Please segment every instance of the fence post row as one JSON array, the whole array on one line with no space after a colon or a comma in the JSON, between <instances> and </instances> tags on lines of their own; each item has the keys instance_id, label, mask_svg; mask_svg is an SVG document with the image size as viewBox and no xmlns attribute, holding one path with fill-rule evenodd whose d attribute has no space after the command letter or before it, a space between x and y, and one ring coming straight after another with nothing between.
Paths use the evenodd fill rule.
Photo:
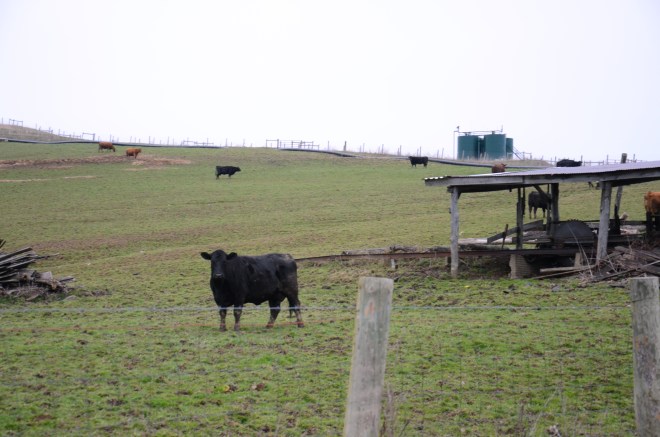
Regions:
<instances>
[{"instance_id":1,"label":"fence post row","mask_svg":"<svg viewBox=\"0 0 660 437\"><path fill-rule=\"evenodd\" d=\"M356 325L344 427L344 436L350 437L357 436L378 436L379 432L380 412L384 380L392 296L393 290L393 280L388 278L363 277L359 279L359 293L357 305Z\"/></svg>"},{"instance_id":2,"label":"fence post row","mask_svg":"<svg viewBox=\"0 0 660 437\"><path fill-rule=\"evenodd\" d=\"M632 304L633 349L634 381L634 399L637 435L642 436L660 436L660 309L659 282L658 277L645 277L630 279L630 292Z\"/></svg>"}]
</instances>

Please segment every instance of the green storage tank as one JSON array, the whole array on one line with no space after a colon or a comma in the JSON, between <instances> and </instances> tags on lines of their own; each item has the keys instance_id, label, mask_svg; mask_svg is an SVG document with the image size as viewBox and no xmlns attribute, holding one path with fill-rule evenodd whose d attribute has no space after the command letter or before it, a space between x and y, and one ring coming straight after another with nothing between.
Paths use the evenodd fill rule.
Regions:
<instances>
[{"instance_id":1,"label":"green storage tank","mask_svg":"<svg viewBox=\"0 0 660 437\"><path fill-rule=\"evenodd\" d=\"M506 155L507 159L513 159L513 138L506 138Z\"/></svg>"},{"instance_id":2,"label":"green storage tank","mask_svg":"<svg viewBox=\"0 0 660 437\"><path fill-rule=\"evenodd\" d=\"M458 137L458 146L457 159L477 159L479 156L479 148L478 143L479 137L475 135L465 135Z\"/></svg>"},{"instance_id":3,"label":"green storage tank","mask_svg":"<svg viewBox=\"0 0 660 437\"><path fill-rule=\"evenodd\" d=\"M505 158L507 154L506 151L506 134L490 134L484 136L484 152L483 154L485 159L496 159Z\"/></svg>"}]
</instances>

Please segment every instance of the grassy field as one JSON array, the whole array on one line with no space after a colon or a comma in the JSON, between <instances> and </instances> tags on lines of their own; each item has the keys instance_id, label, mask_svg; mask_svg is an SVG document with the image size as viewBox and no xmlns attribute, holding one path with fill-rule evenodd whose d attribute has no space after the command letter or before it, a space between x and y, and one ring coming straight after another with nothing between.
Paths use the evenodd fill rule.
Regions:
<instances>
[{"instance_id":1,"label":"grassy field","mask_svg":"<svg viewBox=\"0 0 660 437\"><path fill-rule=\"evenodd\" d=\"M218 317L208 285L209 266L198 253L219 248L244 254L286 252L297 258L339 253L344 250L402 245L433 246L449 243L449 196L444 189L424 187L423 177L484 172L473 168L433 164L413 170L407 162L388 158L342 158L330 155L256 148L206 149L146 148L137 160L110 153L98 153L94 145L43 145L0 143L0 237L8 241L5 251L31 245L39 255L55 255L36 264L37 270L77 278L71 294L38 301L0 300L0 411L0 435L336 435L342 432L354 326L357 283L360 276L386 276L396 280L386 376L389 398L384 400L383 428L393 435L546 435L547 427L557 425L563 435L632 435L634 428L630 313L625 283L584 285L573 279L547 281L507 279L505 261L471 260L458 279L451 279L442 260L405 261L394 271L378 263L299 263L299 279L306 327L299 330L283 312L273 330L266 330L267 308L252 307L244 312L241 334L218 332ZM485 237L515 223L515 193L500 192L461 197L461 229L463 237ZM598 216L599 194L585 185L562 187L562 218L593 219ZM643 219L642 193L652 188L648 184L625 188L622 209L633 219ZM214 176L214 165L238 165L243 170L231 178Z\"/></svg>"}]
</instances>

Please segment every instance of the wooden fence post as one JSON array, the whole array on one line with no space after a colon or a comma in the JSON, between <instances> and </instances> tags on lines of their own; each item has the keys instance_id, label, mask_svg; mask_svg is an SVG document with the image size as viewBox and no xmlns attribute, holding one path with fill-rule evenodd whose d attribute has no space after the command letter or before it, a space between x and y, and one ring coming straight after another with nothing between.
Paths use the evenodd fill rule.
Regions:
<instances>
[{"instance_id":1,"label":"wooden fence post","mask_svg":"<svg viewBox=\"0 0 660 437\"><path fill-rule=\"evenodd\" d=\"M359 281L359 291L354 342L344 429L344 436L348 437L359 436L378 436L386 359L393 287L393 280L385 278L362 277Z\"/></svg>"},{"instance_id":2,"label":"wooden fence post","mask_svg":"<svg viewBox=\"0 0 660 437\"><path fill-rule=\"evenodd\" d=\"M630 292L632 303L633 349L634 379L634 400L637 432L638 436L660 436L660 301L658 289L659 282L657 277L646 277L630 279Z\"/></svg>"},{"instance_id":3,"label":"wooden fence post","mask_svg":"<svg viewBox=\"0 0 660 437\"><path fill-rule=\"evenodd\" d=\"M461 194L456 186L451 189L451 204L450 209L451 219L451 233L450 240L451 262L450 271L453 278L458 278L459 262L459 218L458 201Z\"/></svg>"}]
</instances>

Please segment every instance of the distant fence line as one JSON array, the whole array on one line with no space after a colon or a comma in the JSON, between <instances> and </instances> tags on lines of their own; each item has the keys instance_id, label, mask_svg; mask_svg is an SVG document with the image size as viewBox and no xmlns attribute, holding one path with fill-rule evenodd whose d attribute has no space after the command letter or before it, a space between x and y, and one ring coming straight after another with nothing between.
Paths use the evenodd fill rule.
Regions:
<instances>
[{"instance_id":1,"label":"distant fence line","mask_svg":"<svg viewBox=\"0 0 660 437\"><path fill-rule=\"evenodd\" d=\"M111 134L106 138L96 134L84 132L79 134L60 130L55 131L51 128L45 129L35 124L34 130L43 133L76 140L80 142L110 141L119 145L154 147L158 146L223 148L230 147L262 147L253 143L249 143L245 140L234 142L226 138L222 141L212 140L208 138L204 140L178 139L169 136L165 139L148 136L145 143L141 137L130 136L128 140L123 140ZM395 153L390 153L384 144L369 146L365 143L348 145L347 140L341 146L332 146L329 140L324 148L313 141L299 140L266 139L263 147L282 149L311 150L322 151L321 150L397 156L405 156L402 152L402 145L397 145ZM524 159L545 161L554 166L562 157L533 157L532 153L517 151L515 161ZM611 157L607 154L604 160L596 161L585 161L580 157L584 166L616 164L620 162L620 157ZM445 148L435 150L436 154L428 154L430 158L450 160L455 160L450 154L445 157ZM0 125L24 127L24 121L8 118L6 124L4 118L0 118ZM21 140L19 142L50 143L68 143L71 141L55 141ZM489 162L493 160L479 159L463 160L466 164ZM634 154L626 162L639 162ZM422 150L419 146L414 152L418 155L422 155ZM13 141L18 141L10 138Z\"/></svg>"}]
</instances>

